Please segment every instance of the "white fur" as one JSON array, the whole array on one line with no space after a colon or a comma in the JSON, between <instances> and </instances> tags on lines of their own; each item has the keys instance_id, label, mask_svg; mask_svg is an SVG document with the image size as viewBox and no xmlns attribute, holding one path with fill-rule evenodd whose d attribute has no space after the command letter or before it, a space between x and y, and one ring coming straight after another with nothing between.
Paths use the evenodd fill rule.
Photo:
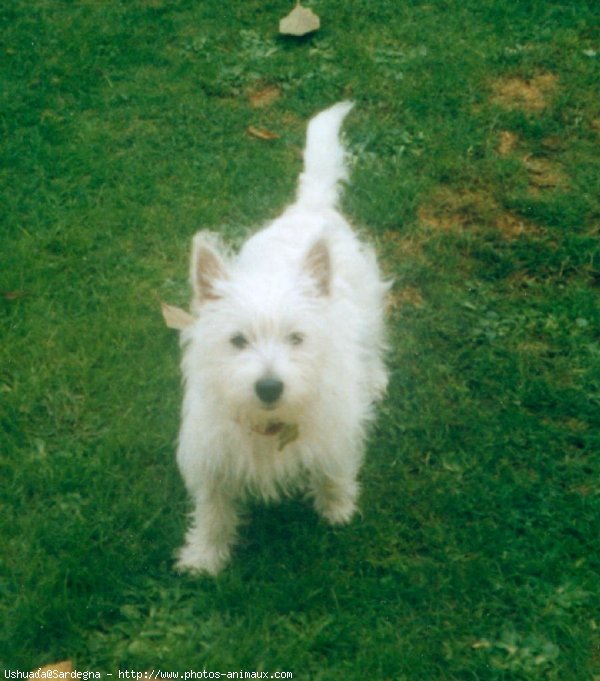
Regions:
<instances>
[{"instance_id":1,"label":"white fur","mask_svg":"<svg viewBox=\"0 0 600 681\"><path fill-rule=\"evenodd\" d=\"M330 523L347 523L355 511L358 492L357 476L362 461L366 427L373 416L373 404L386 391L387 375L383 360L383 300L389 285L382 281L373 250L359 241L336 207L340 181L346 178L343 148L338 140L339 128L352 105L344 101L316 115L309 124L297 199L281 216L246 241L237 257L228 257L215 234L200 232L194 237L191 272L195 321L182 332L185 389L177 462L195 507L185 543L178 555L178 569L215 574L226 564L236 535L239 505L249 493L264 499L276 499L283 492L307 489L318 512ZM284 385L280 397L269 404L257 394L257 382L268 377Z\"/></svg>"}]
</instances>

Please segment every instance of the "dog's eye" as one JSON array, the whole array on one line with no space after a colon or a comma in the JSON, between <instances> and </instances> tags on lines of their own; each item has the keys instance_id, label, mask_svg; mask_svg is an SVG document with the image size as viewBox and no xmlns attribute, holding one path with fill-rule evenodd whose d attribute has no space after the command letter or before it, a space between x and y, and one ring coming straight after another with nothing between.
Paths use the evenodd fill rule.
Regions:
<instances>
[{"instance_id":1,"label":"dog's eye","mask_svg":"<svg viewBox=\"0 0 600 681\"><path fill-rule=\"evenodd\" d=\"M230 338L230 342L235 348L239 349L243 349L248 346L249 342L245 336L241 333L236 333Z\"/></svg>"},{"instance_id":2,"label":"dog's eye","mask_svg":"<svg viewBox=\"0 0 600 681\"><path fill-rule=\"evenodd\" d=\"M298 332L294 332L290 334L289 334L287 338L289 343L296 346L301 345L304 341L304 336L302 333Z\"/></svg>"}]
</instances>

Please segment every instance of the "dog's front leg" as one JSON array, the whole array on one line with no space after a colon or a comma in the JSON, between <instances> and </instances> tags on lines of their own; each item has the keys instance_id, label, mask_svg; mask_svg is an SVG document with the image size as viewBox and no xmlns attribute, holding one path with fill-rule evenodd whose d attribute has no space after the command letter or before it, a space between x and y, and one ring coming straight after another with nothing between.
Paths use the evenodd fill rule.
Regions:
<instances>
[{"instance_id":1,"label":"dog's front leg","mask_svg":"<svg viewBox=\"0 0 600 681\"><path fill-rule=\"evenodd\" d=\"M312 493L316 510L327 522L334 525L345 524L351 520L356 510L356 502L359 490L357 480L352 476L332 478L324 475L312 477Z\"/></svg>"},{"instance_id":2,"label":"dog's front leg","mask_svg":"<svg viewBox=\"0 0 600 681\"><path fill-rule=\"evenodd\" d=\"M182 571L186 571L194 573L206 573L214 576L221 570L228 561L236 533L238 522L238 517L234 501L229 495L219 490L202 488L193 493L195 508L192 514L192 522L186 534L186 541L183 547L178 552L177 568Z\"/></svg>"}]
</instances>

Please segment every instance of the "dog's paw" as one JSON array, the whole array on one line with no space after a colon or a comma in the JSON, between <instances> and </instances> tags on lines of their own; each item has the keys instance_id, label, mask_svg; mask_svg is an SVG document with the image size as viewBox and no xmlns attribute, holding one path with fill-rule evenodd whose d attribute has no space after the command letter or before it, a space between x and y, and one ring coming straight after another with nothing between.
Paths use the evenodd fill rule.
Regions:
<instances>
[{"instance_id":1,"label":"dog's paw","mask_svg":"<svg viewBox=\"0 0 600 681\"><path fill-rule=\"evenodd\" d=\"M331 502L319 509L317 509L324 519L331 525L341 525L348 524L352 519L356 510L356 506L353 500L339 500L335 502Z\"/></svg>"},{"instance_id":2,"label":"dog's paw","mask_svg":"<svg viewBox=\"0 0 600 681\"><path fill-rule=\"evenodd\" d=\"M314 501L314 505L316 510L329 524L336 525L346 524L350 522L356 510L356 502L358 494L358 486L355 480L349 481L342 483L330 480L320 480L313 489Z\"/></svg>"},{"instance_id":3,"label":"dog's paw","mask_svg":"<svg viewBox=\"0 0 600 681\"><path fill-rule=\"evenodd\" d=\"M345 493L339 490L333 495L330 488L326 493L317 494L314 501L316 510L329 524L336 525L342 525L350 522L356 510L356 495L353 490Z\"/></svg>"},{"instance_id":4,"label":"dog's paw","mask_svg":"<svg viewBox=\"0 0 600 681\"><path fill-rule=\"evenodd\" d=\"M221 571L228 561L229 557L229 551L213 547L201 546L187 543L178 552L175 567L178 572L194 575L204 575L215 576Z\"/></svg>"}]
</instances>

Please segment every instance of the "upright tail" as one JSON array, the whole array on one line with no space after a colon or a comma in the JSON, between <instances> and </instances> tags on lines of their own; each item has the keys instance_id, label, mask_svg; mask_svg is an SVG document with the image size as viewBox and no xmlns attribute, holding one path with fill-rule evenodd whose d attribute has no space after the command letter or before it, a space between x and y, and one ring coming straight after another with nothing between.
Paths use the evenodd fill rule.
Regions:
<instances>
[{"instance_id":1,"label":"upright tail","mask_svg":"<svg viewBox=\"0 0 600 681\"><path fill-rule=\"evenodd\" d=\"M304 168L299 180L297 203L318 209L322 208L333 207L337 204L340 181L347 179L347 171L345 165L345 151L339 139L339 131L344 119L354 104L350 102L340 102L312 117L308 125L304 155Z\"/></svg>"}]
</instances>

